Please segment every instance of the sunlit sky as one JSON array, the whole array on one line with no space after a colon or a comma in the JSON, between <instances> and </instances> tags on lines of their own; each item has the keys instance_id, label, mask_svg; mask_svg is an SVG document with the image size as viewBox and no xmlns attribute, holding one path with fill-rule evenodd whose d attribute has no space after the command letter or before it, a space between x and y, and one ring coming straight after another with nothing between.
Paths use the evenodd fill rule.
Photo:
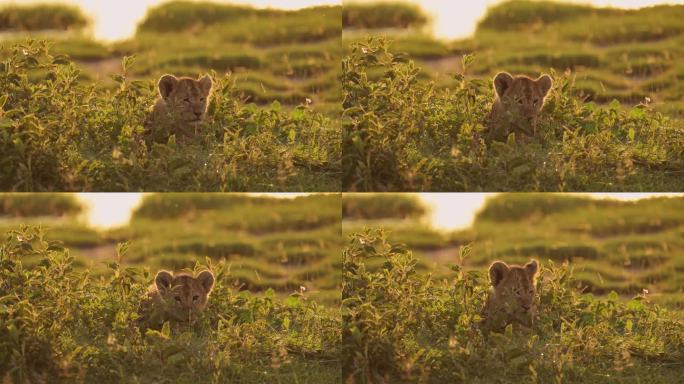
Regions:
<instances>
[{"instance_id":1,"label":"sunlit sky","mask_svg":"<svg viewBox=\"0 0 684 384\"><path fill-rule=\"evenodd\" d=\"M141 193L76 193L78 199L83 202L86 207L84 220L90 225L96 228L103 229L124 226L128 223L134 210L139 206L145 194ZM307 195L307 193L253 193L249 195L274 197L283 198L293 198L299 196Z\"/></svg>"},{"instance_id":2,"label":"sunlit sky","mask_svg":"<svg viewBox=\"0 0 684 384\"><path fill-rule=\"evenodd\" d=\"M466 38L474 32L478 21L485 15L487 8L504 0L402 0L411 3L418 4L427 11L433 21L433 32L436 37L447 39ZM684 1L662 0L567 0L567 2L590 4L601 6L609 6L627 8L638 8L651 5L664 4L684 4ZM398 0L344 0L344 3L359 2L372 3L382 1L393 2Z\"/></svg>"},{"instance_id":3,"label":"sunlit sky","mask_svg":"<svg viewBox=\"0 0 684 384\"><path fill-rule=\"evenodd\" d=\"M427 206L431 208L431 216L430 221L435 229L448 230L462 229L471 226L477 212L483 208L486 199L496 195L496 193L419 193L418 196ZM683 193L585 193L572 195L582 195L605 199L613 199L626 201L663 196L680 196L684 195Z\"/></svg>"},{"instance_id":4,"label":"sunlit sky","mask_svg":"<svg viewBox=\"0 0 684 384\"><path fill-rule=\"evenodd\" d=\"M148 8L169 0L54 0L0 0L0 5L9 4L52 3L56 2L79 5L94 22L94 28L93 32L96 38L109 41L120 40L132 36L138 23L143 19ZM258 8L296 9L318 5L340 5L342 0L224 0L219 2L251 5Z\"/></svg>"}]
</instances>

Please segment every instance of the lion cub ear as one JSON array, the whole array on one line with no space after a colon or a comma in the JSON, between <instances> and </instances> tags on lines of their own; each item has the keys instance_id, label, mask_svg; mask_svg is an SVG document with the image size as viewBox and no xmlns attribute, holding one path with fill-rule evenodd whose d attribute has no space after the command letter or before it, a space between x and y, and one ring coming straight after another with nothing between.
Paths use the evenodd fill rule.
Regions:
<instances>
[{"instance_id":1,"label":"lion cub ear","mask_svg":"<svg viewBox=\"0 0 684 384\"><path fill-rule=\"evenodd\" d=\"M548 75L542 75L542 76L538 78L535 82L539 90L543 96L544 97L548 94L552 86L553 82L550 76Z\"/></svg>"},{"instance_id":2,"label":"lion cub ear","mask_svg":"<svg viewBox=\"0 0 684 384\"><path fill-rule=\"evenodd\" d=\"M204 91L205 95L209 94L211 90L213 85L213 81L211 77L208 75L206 75L199 80L199 84L202 90Z\"/></svg>"},{"instance_id":3,"label":"lion cub ear","mask_svg":"<svg viewBox=\"0 0 684 384\"><path fill-rule=\"evenodd\" d=\"M539 269L537 260L531 260L531 261L527 263L524 267L526 272L532 281L534 282Z\"/></svg>"},{"instance_id":4,"label":"lion cub ear","mask_svg":"<svg viewBox=\"0 0 684 384\"><path fill-rule=\"evenodd\" d=\"M178 80L175 76L167 74L161 77L158 84L159 92L163 99L167 99L178 84Z\"/></svg>"},{"instance_id":5,"label":"lion cub ear","mask_svg":"<svg viewBox=\"0 0 684 384\"><path fill-rule=\"evenodd\" d=\"M506 72L500 72L495 76L494 81L494 87L498 96L502 98L506 90L510 88L514 81L513 76Z\"/></svg>"},{"instance_id":6,"label":"lion cub ear","mask_svg":"<svg viewBox=\"0 0 684 384\"><path fill-rule=\"evenodd\" d=\"M205 271L200 272L196 278L207 294L208 294L212 291L215 281L215 280L214 276L212 272L208 270L203 270Z\"/></svg>"},{"instance_id":7,"label":"lion cub ear","mask_svg":"<svg viewBox=\"0 0 684 384\"><path fill-rule=\"evenodd\" d=\"M155 284L156 286L159 291L163 291L169 288L171 285L173 278L172 274L170 272L162 270L158 272L155 278Z\"/></svg>"},{"instance_id":8,"label":"lion cub ear","mask_svg":"<svg viewBox=\"0 0 684 384\"><path fill-rule=\"evenodd\" d=\"M500 261L496 261L490 266L489 271L490 280L493 287L496 287L504 278L509 271L510 270L508 266L505 262Z\"/></svg>"}]
</instances>

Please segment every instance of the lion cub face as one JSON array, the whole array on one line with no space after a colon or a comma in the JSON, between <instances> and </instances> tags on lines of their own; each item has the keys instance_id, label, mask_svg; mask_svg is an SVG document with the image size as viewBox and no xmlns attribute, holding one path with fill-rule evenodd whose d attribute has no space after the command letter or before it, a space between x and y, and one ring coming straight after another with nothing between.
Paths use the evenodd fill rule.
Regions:
<instances>
[{"instance_id":1,"label":"lion cub face","mask_svg":"<svg viewBox=\"0 0 684 384\"><path fill-rule=\"evenodd\" d=\"M511 115L519 118L530 123L534 123L544 104L544 100L550 91L552 84L552 80L550 76L544 75L535 80L525 76L518 76L514 77L504 71L496 75L494 79L494 86L497 97L504 109Z\"/></svg>"},{"instance_id":2,"label":"lion cub face","mask_svg":"<svg viewBox=\"0 0 684 384\"><path fill-rule=\"evenodd\" d=\"M209 98L213 84L212 79L208 75L198 80L185 77L181 78L177 78L172 75L165 75L160 78L158 85L160 95L166 106L166 111L175 115L178 119L188 123L196 123L202 121L206 115Z\"/></svg>"},{"instance_id":3,"label":"lion cub face","mask_svg":"<svg viewBox=\"0 0 684 384\"><path fill-rule=\"evenodd\" d=\"M489 269L489 274L492 286L485 308L485 321L496 328L503 328L510 323L518 323L528 326L532 325L532 321L536 312L535 300L536 294L536 278L538 270L538 264L536 260L532 260L523 266L515 265L509 265L501 261L494 262Z\"/></svg>"},{"instance_id":4,"label":"lion cub face","mask_svg":"<svg viewBox=\"0 0 684 384\"><path fill-rule=\"evenodd\" d=\"M198 313L202 311L206 306L208 297L212 290L215 282L214 276L211 271L206 270L201 272L195 277L186 273L182 273L172 274L166 271L159 271L156 275L153 288L158 292L158 302L163 304L166 317L179 321L193 321Z\"/></svg>"}]
</instances>

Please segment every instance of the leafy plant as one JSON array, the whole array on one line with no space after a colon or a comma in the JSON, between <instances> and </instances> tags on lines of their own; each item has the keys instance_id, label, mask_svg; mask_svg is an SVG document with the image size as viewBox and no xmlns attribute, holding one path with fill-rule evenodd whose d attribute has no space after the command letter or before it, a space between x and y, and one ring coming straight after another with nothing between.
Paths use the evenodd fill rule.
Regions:
<instances>
[{"instance_id":1,"label":"leafy plant","mask_svg":"<svg viewBox=\"0 0 684 384\"><path fill-rule=\"evenodd\" d=\"M493 97L490 83L460 74L454 75L455 86L448 88L437 88L431 80L424 80L417 65L404 55L390 52L388 40L372 37L366 41L352 44L350 55L343 60L342 72L343 96L343 189L355 191L411 191L415 190L452 191L530 190L549 191L587 191L682 190L682 181L684 138L681 121L668 118L644 105L625 110L616 100L606 107L584 102L574 95L572 74L555 75L555 87L546 103L537 130L540 134L527 144L516 143L514 135L505 142L497 142L487 145L480 139ZM475 58L466 54L462 64L466 71Z\"/></svg>"},{"instance_id":2,"label":"leafy plant","mask_svg":"<svg viewBox=\"0 0 684 384\"><path fill-rule=\"evenodd\" d=\"M208 268L214 271L217 281L206 309L195 324L183 326L168 322L159 330L148 330L142 335L136 324L137 308L153 277L148 269L125 267L128 247L124 243L117 247L118 260L109 263L112 274L106 278L95 278L84 272L74 271L71 254L56 242L45 241L41 229L25 227L7 234L0 246L0 370L5 381L16 382L164 382L225 382L248 383L279 382L339 382L339 315L337 310L321 306L310 300L302 291L280 300L271 290L260 296L233 291L228 265L222 262L214 264L208 258L205 266L195 265L193 269ZM23 259L36 256L42 260L37 267L24 267Z\"/></svg>"},{"instance_id":3,"label":"leafy plant","mask_svg":"<svg viewBox=\"0 0 684 384\"><path fill-rule=\"evenodd\" d=\"M415 270L416 261L409 250L399 244L387 242L382 229L369 229L353 234L344 253L343 275L343 370L346 382L359 383L400 382L436 383L445 382L489 383L522 382L551 382L616 383L645 381L667 383L681 376L684 353L684 318L653 304L643 294L625 302L613 293L602 299L575 291L572 274L567 265L559 266L544 261L538 283L539 310L534 327L528 331L513 332L510 326L502 333L492 333L485 337L480 327L480 314L488 290L488 281L481 271L465 271L458 265L451 265L452 277L438 281ZM469 247L462 247L459 255L460 261L471 256ZM376 267L368 266L375 258L380 260Z\"/></svg>"},{"instance_id":4,"label":"leafy plant","mask_svg":"<svg viewBox=\"0 0 684 384\"><path fill-rule=\"evenodd\" d=\"M0 150L3 154L0 164L0 186L3 190L34 191L56 190L67 191L195 190L200 191L339 190L339 168L340 146L339 135L330 119L302 105L291 111L284 111L277 101L268 108L262 109L253 104L244 104L236 97L229 77L217 78L208 118L193 142L188 145L178 146L173 135L163 144L155 144L148 148L142 139L143 124L156 95L154 84L149 81L129 80L127 74L134 62L134 57L123 58L123 74L112 77L119 85L115 91L101 93L96 91L95 86L81 83L79 70L65 57L51 55L46 42L31 41L13 47L11 55L0 64L0 87L7 91L0 99Z\"/></svg>"}]
</instances>

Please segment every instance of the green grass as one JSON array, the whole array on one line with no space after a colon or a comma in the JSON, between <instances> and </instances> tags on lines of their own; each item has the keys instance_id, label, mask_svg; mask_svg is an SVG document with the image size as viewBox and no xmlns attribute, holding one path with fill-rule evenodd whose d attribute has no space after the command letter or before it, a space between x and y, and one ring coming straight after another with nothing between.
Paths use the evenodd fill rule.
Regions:
<instances>
[{"instance_id":1,"label":"green grass","mask_svg":"<svg viewBox=\"0 0 684 384\"><path fill-rule=\"evenodd\" d=\"M271 289L258 296L236 290L228 263L208 260L191 266L191 271L209 266L216 275L216 282L207 306L196 323L189 325L167 323L159 330L141 331L136 324L137 309L155 273L148 268L122 266L127 254L126 246L117 247L118 259L109 262L109 274L105 277L94 277L77 266L69 252L53 242L44 240L42 231L33 228L24 228L6 235L0 244L0 365L4 381L21 382L49 381L62 383L79 382L174 382L181 383L212 382L251 383L275 382L282 383L340 383L340 310L319 305L305 291L278 298ZM38 259L38 265L26 266L28 259Z\"/></svg>"},{"instance_id":2,"label":"green grass","mask_svg":"<svg viewBox=\"0 0 684 384\"><path fill-rule=\"evenodd\" d=\"M614 100L605 106L577 97L576 77L572 74L552 72L554 87L547 99L537 127L538 134L528 143L520 144L512 134L506 141L487 144L480 138L494 97L491 83L468 75L481 58L464 55L460 65L466 72L451 75L451 86L445 87L424 76L418 64L403 54L393 53L389 42L382 38L370 38L364 42L354 43L343 63L342 87L344 96L342 122L343 150L343 189L350 191L682 191L683 121L665 116L649 105L628 106ZM513 51L534 55L540 60L575 62L592 61L581 54L555 57L542 52ZM519 55L510 53L505 60L523 65Z\"/></svg>"},{"instance_id":3,"label":"green grass","mask_svg":"<svg viewBox=\"0 0 684 384\"><path fill-rule=\"evenodd\" d=\"M411 252L401 245L387 240L381 230L367 230L352 234L344 254L343 317L343 375L346 383L394 382L438 383L443 382L493 383L528 382L617 383L671 383L681 376L684 353L684 320L680 313L668 311L641 295L624 302L614 292L600 299L590 294L579 294L574 288L577 281L568 267L543 261L538 284L538 310L533 328L514 331L510 326L502 333L486 333L480 328L481 312L490 285L484 271L466 271L455 265L444 278L433 278L417 269L417 262ZM477 254L477 249L464 250L455 256L467 259ZM372 261L380 261L382 265L371 267Z\"/></svg>"}]
</instances>

